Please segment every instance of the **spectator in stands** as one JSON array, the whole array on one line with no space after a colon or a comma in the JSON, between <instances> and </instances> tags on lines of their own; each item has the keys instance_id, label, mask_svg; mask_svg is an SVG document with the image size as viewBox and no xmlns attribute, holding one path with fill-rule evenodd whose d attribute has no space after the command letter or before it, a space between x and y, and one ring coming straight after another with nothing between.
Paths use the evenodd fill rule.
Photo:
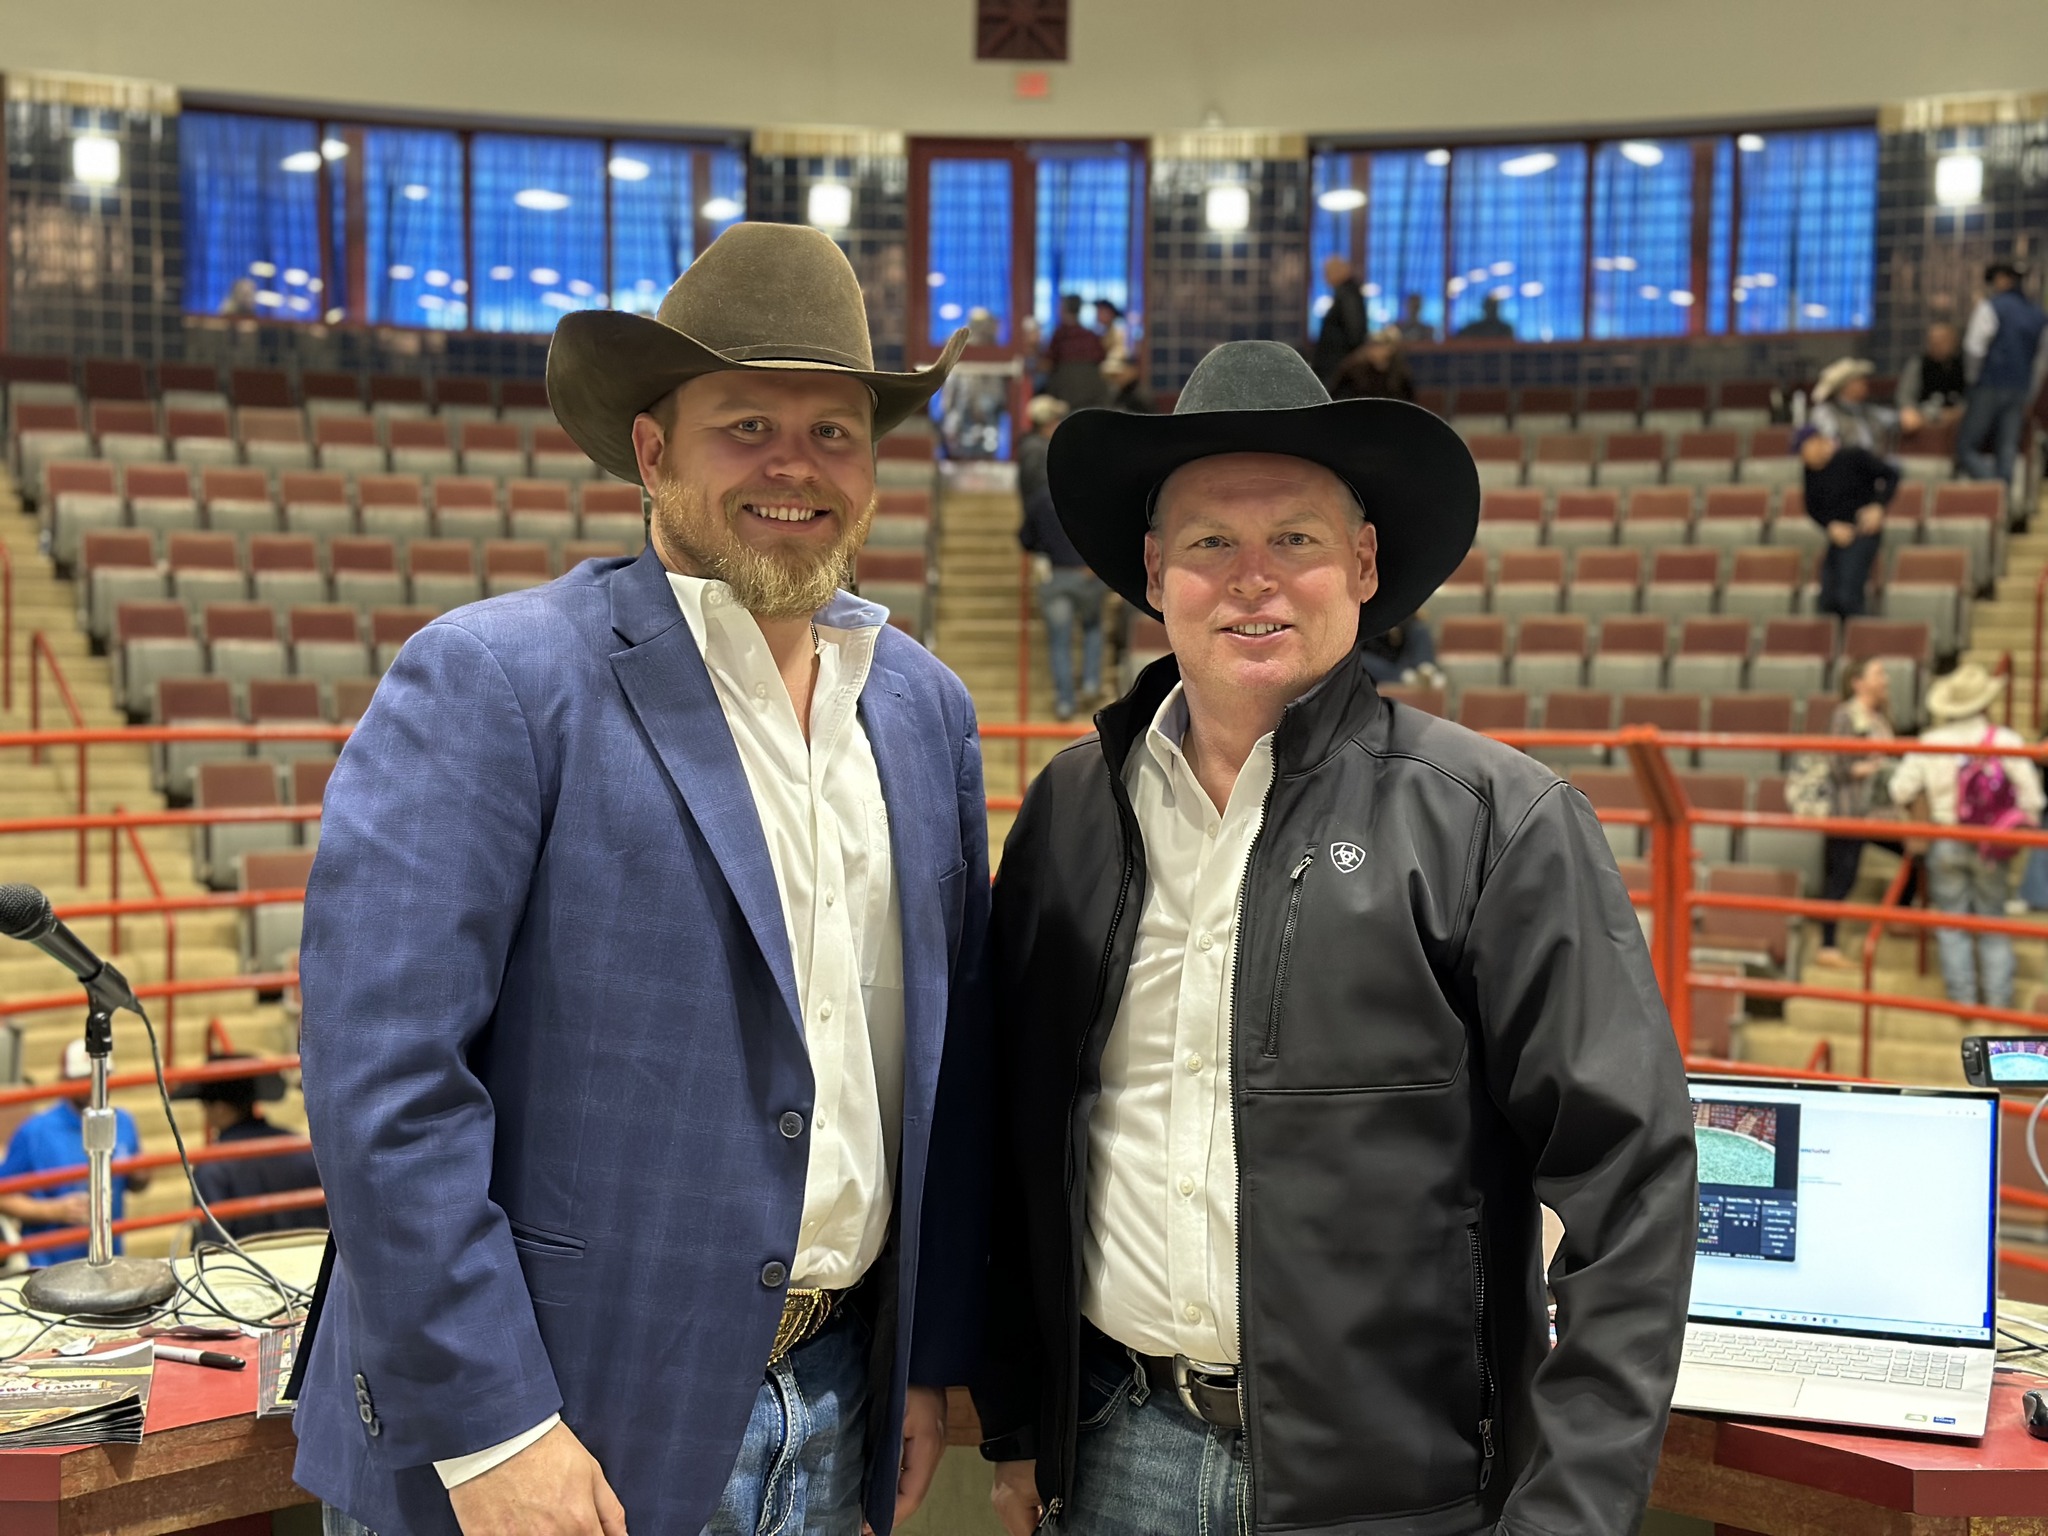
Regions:
<instances>
[{"instance_id":1,"label":"spectator in stands","mask_svg":"<svg viewBox=\"0 0 2048 1536\"><path fill-rule=\"evenodd\" d=\"M924 648L838 586L867 530L879 436L924 411L967 343L960 331L925 372L878 371L854 269L830 237L808 226L739 222L701 252L652 315L593 310L563 316L549 345L548 394L564 429L603 469L652 493L650 543L636 559L591 560L555 582L456 610L408 640L335 768L305 907L303 1053L307 1110L336 1236L331 1280L297 1412L297 1483L329 1502L328 1535L481 1532L852 1532L906 1518L921 1500L945 1445L945 1386L965 1382L977 1353L986 1214L985 1002L977 981L988 894L986 806L970 695Z\"/></svg>"},{"instance_id":2,"label":"spectator in stands","mask_svg":"<svg viewBox=\"0 0 2048 1536\"><path fill-rule=\"evenodd\" d=\"M1436 340L1435 328L1422 318L1423 296L1418 293L1408 293L1404 299L1402 317L1396 324L1402 339L1406 343L1428 343Z\"/></svg>"},{"instance_id":3,"label":"spectator in stands","mask_svg":"<svg viewBox=\"0 0 2048 1536\"><path fill-rule=\"evenodd\" d=\"M1970 386L1966 408L1957 436L1957 465L1968 477L2010 483L2024 421L2048 377L2048 315L2022 292L2022 272L2013 262L1994 262L1984 274L1987 292L1974 309L1965 332L1963 349Z\"/></svg>"},{"instance_id":4,"label":"spectator in stands","mask_svg":"<svg viewBox=\"0 0 2048 1536\"><path fill-rule=\"evenodd\" d=\"M1900 375L1896 399L1918 410L1924 422L1953 420L1961 413L1969 387L1957 329L1947 322L1935 322L1927 327L1923 351L1907 361Z\"/></svg>"},{"instance_id":5,"label":"spectator in stands","mask_svg":"<svg viewBox=\"0 0 2048 1536\"><path fill-rule=\"evenodd\" d=\"M1079 295L1070 293L1061 298L1061 319L1045 345L1046 392L1067 403L1072 410L1107 404L1110 395L1101 370L1107 354L1103 338L1082 322L1083 302Z\"/></svg>"},{"instance_id":6,"label":"spectator in stands","mask_svg":"<svg viewBox=\"0 0 2048 1536\"><path fill-rule=\"evenodd\" d=\"M1108 298L1098 298L1094 305L1096 325L1104 347L1103 373L1114 384L1118 374L1128 363L1131 355L1128 332L1123 310Z\"/></svg>"},{"instance_id":7,"label":"spectator in stands","mask_svg":"<svg viewBox=\"0 0 2048 1536\"><path fill-rule=\"evenodd\" d=\"M1019 441L1016 456L1023 517L1018 539L1030 556L1038 603L1046 626L1050 672L1054 686L1056 718L1062 722L1072 719L1077 710L1073 641L1076 624L1080 627L1083 653L1080 688L1091 708L1106 701L1102 689L1105 585L1090 571L1059 523L1047 482L1046 461L1050 437L1068 411L1063 402L1042 395L1030 401L1029 432Z\"/></svg>"},{"instance_id":8,"label":"spectator in stands","mask_svg":"<svg viewBox=\"0 0 2048 1536\"><path fill-rule=\"evenodd\" d=\"M0 1213L20 1223L24 1237L88 1223L89 1216L81 1108L92 1067L82 1038L67 1043L61 1066L62 1081L79 1084L77 1089L17 1125L0 1166L0 1178L77 1167L79 1178L31 1192L0 1196ZM127 1110L116 1108L115 1160L139 1155L139 1136L134 1118ZM152 1180L149 1171L138 1170L112 1178L112 1220L122 1220L126 1191L143 1191ZM29 1260L36 1267L87 1257L89 1247L82 1242L30 1253ZM122 1239L115 1237L114 1251L122 1251Z\"/></svg>"},{"instance_id":9,"label":"spectator in stands","mask_svg":"<svg viewBox=\"0 0 2048 1536\"><path fill-rule=\"evenodd\" d=\"M1077 413L1060 428L1048 460L1053 499L1070 538L1115 591L1161 615L1173 650L1032 782L1006 846L989 934L1004 1142L990 1262L989 1345L976 1399L1004 1529L1181 1536L1230 1530L1634 1533L1646 1500L1682 1345L1696 1224L1694 1139L1681 1062L1613 855L1585 800L1523 754L1375 694L1357 644L1407 620L1470 550L1480 499L1469 453L1445 422L1392 401L1331 401L1306 359L1278 341L1217 347L1192 371L1172 417ZM1545 1312L1538 1201L1563 1220L1556 1347ZM1474 1285L1491 1298L1475 1338Z\"/></svg>"},{"instance_id":10,"label":"spectator in stands","mask_svg":"<svg viewBox=\"0 0 2048 1536\"><path fill-rule=\"evenodd\" d=\"M1869 381L1874 364L1859 358L1842 358L1826 367L1812 390L1807 424L1839 443L1873 453L1890 453L1896 446L1900 433L1916 431L1922 425L1919 411L1911 405L1897 411L1869 400Z\"/></svg>"},{"instance_id":11,"label":"spectator in stands","mask_svg":"<svg viewBox=\"0 0 2048 1536\"><path fill-rule=\"evenodd\" d=\"M1314 351L1313 367L1326 386L1332 386L1348 359L1367 342L1369 332L1364 293L1360 277L1346 259L1333 253L1324 259L1323 274L1330 291L1330 304L1323 316Z\"/></svg>"},{"instance_id":12,"label":"spectator in stands","mask_svg":"<svg viewBox=\"0 0 2048 1536\"><path fill-rule=\"evenodd\" d=\"M1991 745L2025 745L2017 731L1993 723L1988 714L2003 692L2007 680L1969 662L1930 687L1925 708L1932 724L1918 738L1925 747L1949 749L1905 755L1891 778L1890 793L1895 804L1914 807L1908 817L1954 827L2039 825L2045 801L2037 765L2025 757L1970 757L1969 748ZM2014 850L1964 838L1934 840L1926 856L1930 905L1944 912L2003 917L2011 894ZM2013 1003L2014 953L2010 937L2000 934L1939 928L1937 940L1946 994L1959 1004L2010 1008Z\"/></svg>"},{"instance_id":13,"label":"spectator in stands","mask_svg":"<svg viewBox=\"0 0 2048 1536\"><path fill-rule=\"evenodd\" d=\"M1885 755L1853 756L1846 753L1815 754L1827 778L1826 815L1845 818L1868 818L1876 807L1890 808L1889 782L1896 759ZM1889 677L1883 661L1872 658L1853 668L1845 666L1841 696L1830 721L1829 734L1864 739L1890 739L1894 733L1889 714ZM1822 900L1844 901L1856 886L1865 839L1858 837L1829 835L1824 840L1824 875ZM1853 963L1837 944L1838 924L1831 916L1820 922L1821 946L1815 957L1817 964L1843 968ZM1901 843L1878 844L1903 854Z\"/></svg>"},{"instance_id":14,"label":"spectator in stands","mask_svg":"<svg viewBox=\"0 0 2048 1536\"><path fill-rule=\"evenodd\" d=\"M1498 296L1490 293L1482 299L1481 314L1461 328L1457 334L1460 339L1513 339L1515 334L1512 324L1502 317L1500 310L1501 301Z\"/></svg>"},{"instance_id":15,"label":"spectator in stands","mask_svg":"<svg viewBox=\"0 0 2048 1536\"><path fill-rule=\"evenodd\" d=\"M1431 625L1424 614L1420 611L1382 633L1361 642L1361 662L1368 675L1377 683L1436 688L1445 688L1447 681L1436 663L1436 652Z\"/></svg>"},{"instance_id":16,"label":"spectator in stands","mask_svg":"<svg viewBox=\"0 0 2048 1536\"><path fill-rule=\"evenodd\" d=\"M1000 449L1002 422L1008 411L1010 376L998 371L956 370L947 380L941 392L940 427L948 459L993 459ZM1000 334L994 314L979 305L967 312L966 325L969 347L994 347L1000 345Z\"/></svg>"},{"instance_id":17,"label":"spectator in stands","mask_svg":"<svg viewBox=\"0 0 2048 1536\"><path fill-rule=\"evenodd\" d=\"M173 1099L199 1102L216 1145L291 1137L292 1133L266 1121L257 1105L283 1100L287 1087L281 1074L269 1073L257 1077L187 1083L173 1093ZM200 1163L192 1170L199 1193L210 1207L241 1198L320 1188L320 1177L310 1151L288 1151L269 1156ZM327 1226L324 1207L312 1206L303 1209L222 1217L217 1223L231 1238L240 1239L275 1231ZM249 1060L245 1054L230 1054L213 1060Z\"/></svg>"},{"instance_id":18,"label":"spectator in stands","mask_svg":"<svg viewBox=\"0 0 2048 1536\"><path fill-rule=\"evenodd\" d=\"M1413 401L1416 395L1415 386L1401 351L1400 332L1390 325L1375 333L1342 364L1330 385L1333 398L1389 398Z\"/></svg>"},{"instance_id":19,"label":"spectator in stands","mask_svg":"<svg viewBox=\"0 0 2048 1536\"><path fill-rule=\"evenodd\" d=\"M1811 421L1794 433L1792 445L1804 464L1804 503L1807 513L1826 535L1829 543L1820 565L1817 611L1847 618L1862 614L1871 569L1879 551L1885 509L1896 492L1901 477L1895 465L1860 447L1846 446Z\"/></svg>"}]
</instances>

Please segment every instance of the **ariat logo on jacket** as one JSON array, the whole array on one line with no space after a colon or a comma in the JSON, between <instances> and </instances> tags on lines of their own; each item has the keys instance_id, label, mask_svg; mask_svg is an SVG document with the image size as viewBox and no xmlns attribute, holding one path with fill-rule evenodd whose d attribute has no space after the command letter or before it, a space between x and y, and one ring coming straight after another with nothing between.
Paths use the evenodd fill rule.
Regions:
<instances>
[{"instance_id":1,"label":"ariat logo on jacket","mask_svg":"<svg viewBox=\"0 0 2048 1536\"><path fill-rule=\"evenodd\" d=\"M1365 851L1358 845L1343 840L1332 844L1330 850L1331 859L1337 871L1342 874L1348 874L1358 869L1366 859Z\"/></svg>"}]
</instances>

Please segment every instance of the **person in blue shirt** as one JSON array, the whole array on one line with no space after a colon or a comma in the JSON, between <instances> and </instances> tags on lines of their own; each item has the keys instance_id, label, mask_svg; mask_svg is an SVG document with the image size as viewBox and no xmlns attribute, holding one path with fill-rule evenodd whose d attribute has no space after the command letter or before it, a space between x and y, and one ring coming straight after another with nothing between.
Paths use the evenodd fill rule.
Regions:
<instances>
[{"instance_id":1,"label":"person in blue shirt","mask_svg":"<svg viewBox=\"0 0 2048 1536\"><path fill-rule=\"evenodd\" d=\"M61 1076L67 1082L78 1082L77 1098L60 1099L17 1126L0 1166L0 1178L72 1167L80 1169L77 1180L28 1192L0 1195L0 1214L20 1222L24 1238L65 1227L82 1226L89 1220L81 1103L91 1068L83 1040L73 1040L66 1049ZM129 1111L116 1109L116 1160L136 1156L140 1150L137 1126ZM118 1222L123 1216L125 1190L145 1189L151 1177L146 1170L115 1176L112 1182L112 1219ZM87 1244L81 1243L35 1251L28 1256L32 1265L39 1267L88 1256ZM114 1252L121 1252L121 1240L115 1237Z\"/></svg>"}]
</instances>

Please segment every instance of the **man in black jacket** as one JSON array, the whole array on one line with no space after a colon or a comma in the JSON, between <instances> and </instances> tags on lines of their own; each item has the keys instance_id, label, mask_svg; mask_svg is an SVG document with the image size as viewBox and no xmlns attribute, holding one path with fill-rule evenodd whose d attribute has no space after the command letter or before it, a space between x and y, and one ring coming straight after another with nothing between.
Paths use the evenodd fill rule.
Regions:
<instances>
[{"instance_id":1,"label":"man in black jacket","mask_svg":"<svg viewBox=\"0 0 2048 1536\"><path fill-rule=\"evenodd\" d=\"M1347 359L1368 340L1368 321L1362 282L1349 262L1340 256L1332 255L1325 258L1323 269L1332 302L1324 315L1315 346L1313 368L1326 387L1331 385Z\"/></svg>"},{"instance_id":2,"label":"man in black jacket","mask_svg":"<svg viewBox=\"0 0 2048 1536\"><path fill-rule=\"evenodd\" d=\"M1236 342L1203 360L1168 418L1076 413L1053 440L1049 468L1057 511L1083 557L1117 592L1163 616L1174 650L1035 780L1004 851L991 926L1004 1084L988 1360L977 1394L999 1515L1016 1536L1044 1517L1069 1536L1178 1536L1199 1531L1631 1536L1646 1502L1681 1349L1696 1216L1691 1119L1681 1065L1624 885L1587 801L1524 755L1376 695L1357 643L1406 618L1461 561L1477 526L1477 471L1449 427L1401 401L1331 401L1296 353L1273 342ZM1557 1346L1550 1345L1540 1233L1544 1205L1565 1229L1549 1278L1557 1303Z\"/></svg>"}]
</instances>

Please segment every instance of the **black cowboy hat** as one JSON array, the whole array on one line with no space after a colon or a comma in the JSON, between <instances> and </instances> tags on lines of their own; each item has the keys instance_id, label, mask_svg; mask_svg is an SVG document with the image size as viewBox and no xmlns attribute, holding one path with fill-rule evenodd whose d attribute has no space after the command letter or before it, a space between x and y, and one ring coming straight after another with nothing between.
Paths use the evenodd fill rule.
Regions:
<instances>
[{"instance_id":1,"label":"black cowboy hat","mask_svg":"<svg viewBox=\"0 0 2048 1536\"><path fill-rule=\"evenodd\" d=\"M1138 415L1104 409L1080 410L1058 426L1048 451L1049 486L1061 524L1088 566L1115 591L1145 612L1159 616L1147 599L1143 546L1156 491L1173 471L1197 459L1225 454L1260 453L1302 458L1332 470L1353 490L1378 534L1379 588L1360 610L1360 639L1377 636L1408 618L1455 571L1473 544L1481 496L1476 466L1462 439L1435 414L1407 402L1380 398L1333 401L1306 362L1293 348L1273 341L1238 341L1214 348L1193 370L1171 415Z\"/></svg>"},{"instance_id":2,"label":"black cowboy hat","mask_svg":"<svg viewBox=\"0 0 2048 1536\"><path fill-rule=\"evenodd\" d=\"M274 1072L245 1078L202 1080L184 1083L171 1093L172 1100L233 1103L276 1102L286 1097L287 1085L282 1075ZM208 1056L208 1064L255 1059L245 1052Z\"/></svg>"}]
</instances>

